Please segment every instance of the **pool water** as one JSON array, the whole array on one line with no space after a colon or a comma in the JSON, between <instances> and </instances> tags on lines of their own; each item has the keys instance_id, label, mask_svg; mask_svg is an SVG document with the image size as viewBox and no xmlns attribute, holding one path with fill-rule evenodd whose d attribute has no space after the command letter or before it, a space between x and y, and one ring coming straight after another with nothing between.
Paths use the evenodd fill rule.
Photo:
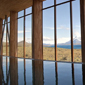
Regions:
<instances>
[{"instance_id":1,"label":"pool water","mask_svg":"<svg viewBox=\"0 0 85 85\"><path fill-rule=\"evenodd\" d=\"M34 60L30 59L16 58L7 57L3 56L2 59L0 56L0 85L85 85L85 64L79 63L74 63L58 62L50 61Z\"/></svg>"}]
</instances>

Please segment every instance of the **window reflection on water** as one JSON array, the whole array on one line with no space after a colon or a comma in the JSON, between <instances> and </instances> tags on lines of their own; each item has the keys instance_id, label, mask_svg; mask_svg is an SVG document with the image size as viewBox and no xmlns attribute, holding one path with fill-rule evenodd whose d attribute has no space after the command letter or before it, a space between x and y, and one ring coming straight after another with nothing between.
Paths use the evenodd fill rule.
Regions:
<instances>
[{"instance_id":1,"label":"window reflection on water","mask_svg":"<svg viewBox=\"0 0 85 85\"><path fill-rule=\"evenodd\" d=\"M48 61L36 60L26 59L20 58L16 58L4 57L0 56L0 85L85 85L85 64L77 63L72 63L60 62Z\"/></svg>"}]
</instances>

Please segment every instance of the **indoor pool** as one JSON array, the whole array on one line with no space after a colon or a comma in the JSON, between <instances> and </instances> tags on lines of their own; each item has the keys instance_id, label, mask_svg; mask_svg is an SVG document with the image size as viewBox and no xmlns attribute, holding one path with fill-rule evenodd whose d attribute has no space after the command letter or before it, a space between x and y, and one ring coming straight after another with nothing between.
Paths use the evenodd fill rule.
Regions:
<instances>
[{"instance_id":1,"label":"indoor pool","mask_svg":"<svg viewBox=\"0 0 85 85\"><path fill-rule=\"evenodd\" d=\"M48 61L36 60L32 59L16 58L3 56L2 58L0 55L0 85L85 85L85 64L79 63L72 63L62 62Z\"/></svg>"}]
</instances>

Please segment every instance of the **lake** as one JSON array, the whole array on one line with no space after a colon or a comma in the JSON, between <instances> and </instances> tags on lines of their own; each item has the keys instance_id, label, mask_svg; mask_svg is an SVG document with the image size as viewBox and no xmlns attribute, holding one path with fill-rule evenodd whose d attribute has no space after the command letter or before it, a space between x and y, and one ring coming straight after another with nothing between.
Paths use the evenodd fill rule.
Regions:
<instances>
[{"instance_id":1,"label":"lake","mask_svg":"<svg viewBox=\"0 0 85 85\"><path fill-rule=\"evenodd\" d=\"M71 45L57 45L58 49L59 48L71 49ZM74 49L81 49L81 45L74 45L74 47L73 45ZM48 46L51 47L55 47L53 46Z\"/></svg>"}]
</instances>

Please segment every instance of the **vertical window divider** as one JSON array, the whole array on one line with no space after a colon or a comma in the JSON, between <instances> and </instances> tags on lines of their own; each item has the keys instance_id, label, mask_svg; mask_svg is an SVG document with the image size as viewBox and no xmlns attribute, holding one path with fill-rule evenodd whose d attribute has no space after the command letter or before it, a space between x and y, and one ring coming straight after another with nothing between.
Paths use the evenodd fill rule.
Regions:
<instances>
[{"instance_id":1,"label":"vertical window divider","mask_svg":"<svg viewBox=\"0 0 85 85\"><path fill-rule=\"evenodd\" d=\"M74 58L73 51L73 26L72 13L72 0L70 0L70 24L71 36L71 62L74 62Z\"/></svg>"},{"instance_id":2,"label":"vertical window divider","mask_svg":"<svg viewBox=\"0 0 85 85\"><path fill-rule=\"evenodd\" d=\"M23 47L24 55L24 59L25 57L25 8L24 11L24 49Z\"/></svg>"},{"instance_id":3,"label":"vertical window divider","mask_svg":"<svg viewBox=\"0 0 85 85\"><path fill-rule=\"evenodd\" d=\"M24 48L23 46L24 57L25 59L25 19L26 15L25 17L26 11L24 8ZM24 58L24 84L26 84L26 62Z\"/></svg>"},{"instance_id":4,"label":"vertical window divider","mask_svg":"<svg viewBox=\"0 0 85 85\"><path fill-rule=\"evenodd\" d=\"M7 44L8 46L7 39L7 28L8 24L7 21L8 23L8 18L6 16L6 56L8 56L8 49Z\"/></svg>"},{"instance_id":5,"label":"vertical window divider","mask_svg":"<svg viewBox=\"0 0 85 85\"><path fill-rule=\"evenodd\" d=\"M56 0L54 0L54 35L55 47L55 61L57 61L57 41L56 38L57 40L56 33L57 35L56 28Z\"/></svg>"}]
</instances>

